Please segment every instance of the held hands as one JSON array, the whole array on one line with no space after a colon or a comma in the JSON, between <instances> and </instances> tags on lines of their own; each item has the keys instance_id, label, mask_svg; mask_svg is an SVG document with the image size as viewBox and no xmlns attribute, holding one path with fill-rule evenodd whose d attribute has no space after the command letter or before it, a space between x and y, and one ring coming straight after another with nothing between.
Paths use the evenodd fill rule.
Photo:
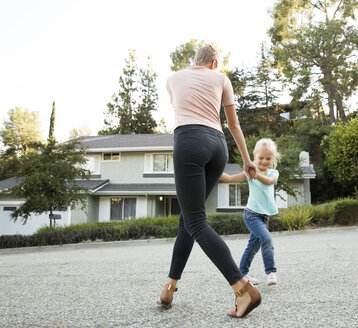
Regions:
<instances>
[{"instance_id":1,"label":"held hands","mask_svg":"<svg viewBox=\"0 0 358 328\"><path fill-rule=\"evenodd\" d=\"M244 163L244 170L249 178L250 181L257 178L257 169L255 163L254 165L251 161L247 163Z\"/></svg>"}]
</instances>

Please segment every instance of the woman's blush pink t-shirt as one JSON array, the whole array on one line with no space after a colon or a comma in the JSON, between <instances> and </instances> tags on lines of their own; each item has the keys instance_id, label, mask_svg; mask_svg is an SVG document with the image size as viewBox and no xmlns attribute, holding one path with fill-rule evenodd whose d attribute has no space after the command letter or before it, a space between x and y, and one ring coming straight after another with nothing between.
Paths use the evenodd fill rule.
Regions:
<instances>
[{"instance_id":1,"label":"woman's blush pink t-shirt","mask_svg":"<svg viewBox=\"0 0 358 328\"><path fill-rule=\"evenodd\" d=\"M222 131L220 120L220 110L221 104L224 106L234 105L234 95L232 86L230 81L226 75L202 66L193 66L181 71L176 72L168 78L166 86L173 104L175 113L175 128L183 125L196 124L208 126L220 131Z\"/></svg>"}]
</instances>

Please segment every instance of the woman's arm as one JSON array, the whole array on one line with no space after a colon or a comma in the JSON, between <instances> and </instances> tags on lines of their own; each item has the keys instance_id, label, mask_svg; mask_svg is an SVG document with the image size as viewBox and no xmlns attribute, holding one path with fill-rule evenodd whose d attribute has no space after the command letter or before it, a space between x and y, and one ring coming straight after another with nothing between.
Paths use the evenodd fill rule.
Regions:
<instances>
[{"instance_id":1,"label":"woman's arm","mask_svg":"<svg viewBox=\"0 0 358 328\"><path fill-rule=\"evenodd\" d=\"M226 118L228 123L228 128L234 139L238 148L243 159L243 168L247 175L251 179L256 178L257 170L255 164L251 162L250 157L248 153L245 140L239 122L235 109L235 105L224 106Z\"/></svg>"},{"instance_id":2,"label":"woman's arm","mask_svg":"<svg viewBox=\"0 0 358 328\"><path fill-rule=\"evenodd\" d=\"M277 180L277 177L273 176L268 176L268 177L263 175L259 173L257 173L257 180L258 180L265 185L270 185L274 184Z\"/></svg>"},{"instance_id":3,"label":"woman's arm","mask_svg":"<svg viewBox=\"0 0 358 328\"><path fill-rule=\"evenodd\" d=\"M246 178L245 174L246 173L242 172L241 173L233 175L229 175L225 173L223 173L220 179L225 182L241 182L245 180Z\"/></svg>"}]
</instances>

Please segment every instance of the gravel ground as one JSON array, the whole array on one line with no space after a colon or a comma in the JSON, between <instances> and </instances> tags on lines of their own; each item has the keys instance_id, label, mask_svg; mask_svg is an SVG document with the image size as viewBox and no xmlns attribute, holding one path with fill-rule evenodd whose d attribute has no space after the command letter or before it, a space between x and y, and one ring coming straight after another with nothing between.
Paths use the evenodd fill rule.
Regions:
<instances>
[{"instance_id":1,"label":"gravel ground","mask_svg":"<svg viewBox=\"0 0 358 328\"><path fill-rule=\"evenodd\" d=\"M289 233L273 233L276 265L278 269L279 284L275 286L266 286L261 254L257 254L252 265L252 273L262 281L258 288L262 294L263 304L242 320L228 317L227 310L234 304L234 295L226 281L197 245L195 245L175 295L173 308L169 311L158 308L155 302L161 291L169 269L173 240L160 240L101 243L0 250L0 327L193 327L276 327L358 327L358 226L344 228L331 228ZM248 234L224 237L238 263L247 241Z\"/></svg>"}]
</instances>

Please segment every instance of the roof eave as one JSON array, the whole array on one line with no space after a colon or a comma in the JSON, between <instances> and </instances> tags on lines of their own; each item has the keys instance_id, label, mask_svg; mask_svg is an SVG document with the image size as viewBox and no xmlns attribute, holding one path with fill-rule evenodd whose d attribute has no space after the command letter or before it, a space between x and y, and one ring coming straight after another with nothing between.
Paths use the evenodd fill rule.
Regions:
<instances>
[{"instance_id":1,"label":"roof eave","mask_svg":"<svg viewBox=\"0 0 358 328\"><path fill-rule=\"evenodd\" d=\"M173 146L158 146L152 147L154 146L151 146L147 147L123 147L99 148L101 147L95 148L86 148L86 152L136 152L156 151L173 151Z\"/></svg>"},{"instance_id":2,"label":"roof eave","mask_svg":"<svg viewBox=\"0 0 358 328\"><path fill-rule=\"evenodd\" d=\"M96 195L109 196L116 195L120 196L131 195L136 195L136 196L140 195L144 196L153 195L176 195L176 192L174 191L161 191L157 190L141 191L127 191L123 190L125 191L98 191L95 193Z\"/></svg>"}]
</instances>

